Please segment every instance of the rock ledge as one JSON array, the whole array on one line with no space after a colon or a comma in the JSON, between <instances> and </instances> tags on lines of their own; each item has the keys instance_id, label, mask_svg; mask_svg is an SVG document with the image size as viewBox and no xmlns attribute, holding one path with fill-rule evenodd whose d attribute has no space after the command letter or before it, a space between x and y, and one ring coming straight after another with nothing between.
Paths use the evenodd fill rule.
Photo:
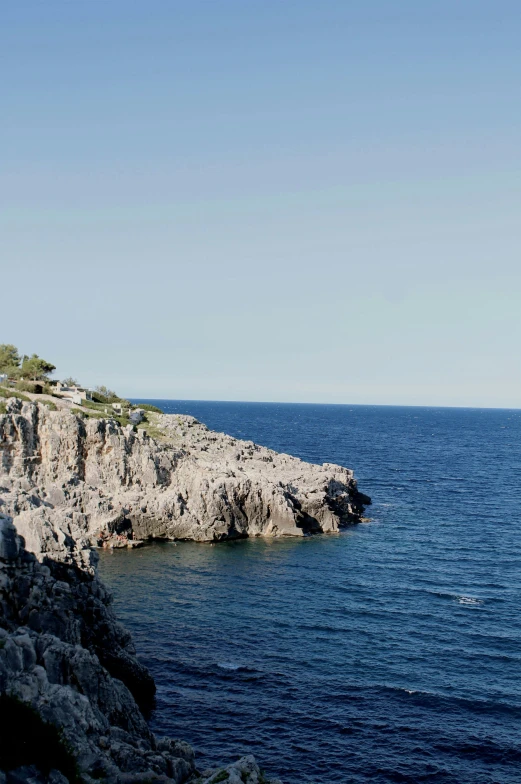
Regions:
<instances>
[{"instance_id":1,"label":"rock ledge","mask_svg":"<svg viewBox=\"0 0 521 784\"><path fill-rule=\"evenodd\" d=\"M149 539L189 539L204 542L251 536L302 536L313 533L337 532L341 527L362 520L364 507L371 499L359 492L352 470L332 464L313 465L255 444L211 431L191 416L154 415L152 439L143 429L122 428L113 419L86 420L66 410L49 411L45 405L9 399L6 414L0 417L0 511L17 517L17 526L31 551L52 555L68 552L80 566L88 568L92 561L91 546L133 546ZM70 539L76 543L73 549L63 546Z\"/></svg>"},{"instance_id":2,"label":"rock ledge","mask_svg":"<svg viewBox=\"0 0 521 784\"><path fill-rule=\"evenodd\" d=\"M111 595L96 577L97 555L93 547L137 546L150 539L191 539L204 542L251 536L302 536L313 533L338 531L342 526L359 521L370 499L359 492L351 470L331 464L316 466L254 444L210 431L191 416L153 416L154 438L130 426L123 429L112 419L86 419L62 408L52 412L44 405L10 398L0 419L0 714L0 720L7 726L12 715L31 709L34 720L58 730L57 747L75 760L73 773L57 760L44 764L28 740L23 757L7 769L0 746L0 784L68 784L78 783L134 784L157 781L166 784L269 784L251 755L232 765L200 773L196 770L193 749L183 741L153 736L139 708L151 704L155 689L152 677L137 659L130 635L114 617Z\"/></svg>"}]
</instances>

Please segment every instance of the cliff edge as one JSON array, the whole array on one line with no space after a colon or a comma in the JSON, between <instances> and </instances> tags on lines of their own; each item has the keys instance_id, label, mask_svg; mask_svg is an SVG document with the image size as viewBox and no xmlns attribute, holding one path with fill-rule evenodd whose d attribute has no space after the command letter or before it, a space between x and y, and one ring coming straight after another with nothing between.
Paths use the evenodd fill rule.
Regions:
<instances>
[{"instance_id":1,"label":"cliff edge","mask_svg":"<svg viewBox=\"0 0 521 784\"><path fill-rule=\"evenodd\" d=\"M0 419L0 725L0 784L95 784L136 784L155 781L167 784L270 784L250 755L225 768L198 772L192 747L180 740L153 736L139 707L150 705L156 688L149 673L137 660L131 637L114 616L110 594L96 577L97 546L134 546L155 538L213 541L248 536L302 536L310 533L338 531L341 526L360 520L367 497L359 493L352 471L332 464L318 466L209 430L190 416L154 416L153 437L109 419L86 419L66 409L51 411L46 405L10 398Z\"/></svg>"},{"instance_id":2,"label":"cliff edge","mask_svg":"<svg viewBox=\"0 0 521 784\"><path fill-rule=\"evenodd\" d=\"M360 493L351 470L333 464L313 465L255 444L211 431L191 416L155 415L152 439L144 429L123 428L112 419L85 419L67 410L50 411L45 405L12 399L8 401L6 414L0 416L0 511L17 517L17 527L32 552L46 552L51 558L69 536L77 543L71 552L78 564L88 566L91 545L131 545L149 539L190 539L203 542L250 536L302 536L310 533L335 532L343 526L360 520L369 498Z\"/></svg>"},{"instance_id":3,"label":"cliff edge","mask_svg":"<svg viewBox=\"0 0 521 784\"><path fill-rule=\"evenodd\" d=\"M214 784L215 780L253 784L267 783L253 757L245 757L227 768L199 773L195 766L193 749L184 741L156 737L149 729L135 699L151 698L154 690L153 678L137 660L130 636L114 617L110 595L91 570L44 556L39 559L27 550L10 517L0 516L0 784L93 784L102 781L108 784L140 784L146 782L161 782L165 784Z\"/></svg>"}]
</instances>

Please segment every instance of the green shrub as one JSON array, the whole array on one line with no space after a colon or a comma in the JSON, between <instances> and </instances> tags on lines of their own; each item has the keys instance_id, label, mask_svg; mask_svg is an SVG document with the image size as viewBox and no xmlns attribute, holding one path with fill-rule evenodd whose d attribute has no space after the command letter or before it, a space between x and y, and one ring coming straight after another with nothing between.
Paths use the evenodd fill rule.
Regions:
<instances>
[{"instance_id":1,"label":"green shrub","mask_svg":"<svg viewBox=\"0 0 521 784\"><path fill-rule=\"evenodd\" d=\"M34 382L22 381L18 381L16 384L16 389L23 391L34 393L34 390L35 386Z\"/></svg>"},{"instance_id":2,"label":"green shrub","mask_svg":"<svg viewBox=\"0 0 521 784\"><path fill-rule=\"evenodd\" d=\"M108 418L102 412L86 410L84 410L77 408L71 408L71 412L84 418L94 418L99 419Z\"/></svg>"},{"instance_id":3,"label":"green shrub","mask_svg":"<svg viewBox=\"0 0 521 784\"><path fill-rule=\"evenodd\" d=\"M95 402L107 404L110 403L120 403L125 406L129 407L130 405L129 401L117 395L114 391L109 389L104 386L97 386L91 394L94 401Z\"/></svg>"},{"instance_id":4,"label":"green shrub","mask_svg":"<svg viewBox=\"0 0 521 784\"><path fill-rule=\"evenodd\" d=\"M102 410L106 407L111 411L111 404L107 403L101 403L93 401L87 400L82 400L81 405L91 409Z\"/></svg>"},{"instance_id":5,"label":"green shrub","mask_svg":"<svg viewBox=\"0 0 521 784\"><path fill-rule=\"evenodd\" d=\"M41 390L41 394L52 394L53 390L49 384L43 382L37 381L36 382L23 380L22 382L21 380L16 383L16 389L34 394L39 394L39 388Z\"/></svg>"},{"instance_id":6,"label":"green shrub","mask_svg":"<svg viewBox=\"0 0 521 784\"><path fill-rule=\"evenodd\" d=\"M29 398L16 390L11 388L0 387L0 397L5 398L10 398L15 397L20 399L25 402L31 402Z\"/></svg>"},{"instance_id":7,"label":"green shrub","mask_svg":"<svg viewBox=\"0 0 521 784\"><path fill-rule=\"evenodd\" d=\"M0 399L0 415L6 413L6 404L2 401Z\"/></svg>"},{"instance_id":8,"label":"green shrub","mask_svg":"<svg viewBox=\"0 0 521 784\"><path fill-rule=\"evenodd\" d=\"M229 774L226 770L222 770L224 771L221 771L215 776L210 780L210 784L218 784L218 782L222 782L228 780L229 778Z\"/></svg>"},{"instance_id":9,"label":"green shrub","mask_svg":"<svg viewBox=\"0 0 521 784\"><path fill-rule=\"evenodd\" d=\"M10 695L1 695L0 700L0 725L2 729L2 741L0 745L0 769L4 771L12 770L25 765L34 765L47 776L52 769L60 770L73 784L81 782L76 761L72 752L59 729L43 720L41 716L29 705Z\"/></svg>"},{"instance_id":10,"label":"green shrub","mask_svg":"<svg viewBox=\"0 0 521 784\"><path fill-rule=\"evenodd\" d=\"M91 392L92 401L98 403L108 405L114 403L119 403L124 406L130 406L130 402L123 398L121 398L116 395L106 396L99 393L95 391L96 392Z\"/></svg>"},{"instance_id":11,"label":"green shrub","mask_svg":"<svg viewBox=\"0 0 521 784\"><path fill-rule=\"evenodd\" d=\"M18 368L21 362L21 357L16 347L11 344L0 344L0 373L11 373L14 369Z\"/></svg>"},{"instance_id":12,"label":"green shrub","mask_svg":"<svg viewBox=\"0 0 521 784\"><path fill-rule=\"evenodd\" d=\"M151 404L143 403L137 403L132 405L134 406L132 407L142 409L146 411L151 411L151 412L163 414L164 412L158 407Z\"/></svg>"},{"instance_id":13,"label":"green shrub","mask_svg":"<svg viewBox=\"0 0 521 784\"><path fill-rule=\"evenodd\" d=\"M92 401L96 402L97 403L109 404L109 398L108 398L101 394L96 392L92 392L94 393L91 393Z\"/></svg>"},{"instance_id":14,"label":"green shrub","mask_svg":"<svg viewBox=\"0 0 521 784\"><path fill-rule=\"evenodd\" d=\"M107 414L103 410L99 410L87 408L70 408L71 412L84 418L105 419L111 419L116 421L123 427L124 427L131 423L127 416L117 416L111 409Z\"/></svg>"},{"instance_id":15,"label":"green shrub","mask_svg":"<svg viewBox=\"0 0 521 784\"><path fill-rule=\"evenodd\" d=\"M112 390L108 388L104 385L99 385L95 387L95 392L97 396L103 398L102 402L115 402L119 399L116 393Z\"/></svg>"},{"instance_id":16,"label":"green shrub","mask_svg":"<svg viewBox=\"0 0 521 784\"><path fill-rule=\"evenodd\" d=\"M106 418L115 419L123 425L129 424L129 419L126 414L118 415L116 413L112 407L112 404L101 404L93 401L83 400L82 403L82 409L86 409L88 410L83 412L88 415L91 414L95 416L98 415L102 418Z\"/></svg>"},{"instance_id":17,"label":"green shrub","mask_svg":"<svg viewBox=\"0 0 521 784\"><path fill-rule=\"evenodd\" d=\"M115 419L122 427L125 427L131 423L128 417L111 415L111 417L107 416L107 418Z\"/></svg>"}]
</instances>

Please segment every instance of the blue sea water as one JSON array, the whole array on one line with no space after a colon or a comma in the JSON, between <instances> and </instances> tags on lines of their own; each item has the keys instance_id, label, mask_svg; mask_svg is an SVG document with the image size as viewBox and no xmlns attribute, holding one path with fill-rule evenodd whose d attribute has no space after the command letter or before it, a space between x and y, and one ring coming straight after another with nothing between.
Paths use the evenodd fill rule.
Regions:
<instances>
[{"instance_id":1,"label":"blue sea water","mask_svg":"<svg viewBox=\"0 0 521 784\"><path fill-rule=\"evenodd\" d=\"M279 775L286 784L421 782L469 784L518 784L521 780L521 626L519 620L521 593L521 411L397 407L301 405L160 401L166 413L190 413L211 427L318 463L333 462L354 468L361 490L373 497L369 523L351 527L342 534L294 540L246 540L210 546L192 543L157 544L141 550L101 554L101 575L115 592L117 613L133 634L139 654L157 679L157 705L150 722L155 732L185 739L195 746L200 766L235 759L238 754L253 752L270 775Z\"/></svg>"}]
</instances>

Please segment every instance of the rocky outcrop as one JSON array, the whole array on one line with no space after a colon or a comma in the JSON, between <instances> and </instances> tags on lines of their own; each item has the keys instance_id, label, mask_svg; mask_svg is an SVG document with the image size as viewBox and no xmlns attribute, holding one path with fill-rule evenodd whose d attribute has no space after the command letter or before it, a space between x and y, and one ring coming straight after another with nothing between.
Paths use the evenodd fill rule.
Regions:
<instances>
[{"instance_id":1,"label":"rocky outcrop","mask_svg":"<svg viewBox=\"0 0 521 784\"><path fill-rule=\"evenodd\" d=\"M227 768L199 773L195 766L193 749L184 741L157 737L150 731L134 697L151 697L153 681L144 667L137 661L130 637L114 617L110 596L92 570L40 556L40 561L26 549L10 518L0 515L0 769L0 784L69 784L73 782L117 784L138 784L146 782L209 784L224 780L244 784L268 784L252 757L245 757Z\"/></svg>"},{"instance_id":2,"label":"rocky outcrop","mask_svg":"<svg viewBox=\"0 0 521 784\"><path fill-rule=\"evenodd\" d=\"M217 768L203 772L194 782L194 784L218 784L218 782L229 784L282 784L278 779L271 779L269 783L252 755L246 755L235 763L224 768Z\"/></svg>"},{"instance_id":3,"label":"rocky outcrop","mask_svg":"<svg viewBox=\"0 0 521 784\"><path fill-rule=\"evenodd\" d=\"M50 411L46 406L10 399L6 414L0 417L0 511L17 516L17 526L32 551L68 559L88 569L91 558L90 544L130 544L153 538L211 541L249 536L302 536L309 533L336 532L342 526L359 520L369 499L359 492L351 470L332 464L317 466L254 444L210 431L191 416L154 415L152 439L144 429L122 428L111 419L84 419L67 410Z\"/></svg>"},{"instance_id":4,"label":"rocky outcrop","mask_svg":"<svg viewBox=\"0 0 521 784\"><path fill-rule=\"evenodd\" d=\"M3 580L0 585L3 594L0 619L4 628L14 630L23 625L35 633L51 633L68 645L83 647L96 656L111 674L125 683L144 708L151 703L155 692L154 682L147 670L137 661L131 637L112 612L112 596L97 578L93 569L84 570L73 564L45 557L40 565L32 553L20 546L18 537L14 535L15 528L9 523L10 518L0 516L0 557L7 565L2 572ZM91 551L91 567L97 556Z\"/></svg>"},{"instance_id":5,"label":"rocky outcrop","mask_svg":"<svg viewBox=\"0 0 521 784\"><path fill-rule=\"evenodd\" d=\"M82 571L78 566L56 562L46 557L41 564L33 554L27 551L10 518L0 515L0 693L2 697L2 743L6 739L10 719L17 702L34 710L41 721L58 729L64 748L75 761L75 780L89 782L101 779L114 784L140 781L185 782L195 774L193 750L186 743L165 738L159 740L150 731L132 693L142 697L151 695L154 683L145 668L137 661L130 637L113 616L110 595L92 573ZM54 770L53 776L38 767L38 760L32 759L34 738L27 738L23 771L10 775L14 781L70 781L70 770ZM7 752L2 748L0 758Z\"/></svg>"},{"instance_id":6,"label":"rocky outcrop","mask_svg":"<svg viewBox=\"0 0 521 784\"><path fill-rule=\"evenodd\" d=\"M169 784L218 784L269 784L251 755L230 766L198 773L192 748L182 741L153 736L139 708L151 703L155 686L149 673L137 660L131 638L114 616L110 595L96 576L97 555L92 546L132 546L154 538L212 541L248 536L302 536L309 533L336 531L342 526L360 519L368 498L359 493L351 471L335 465L316 466L248 442L210 431L191 416L153 416L153 438L132 426L123 429L112 419L85 419L66 409L51 411L45 406L12 398L0 418L0 722L9 729L0 738L0 784L70 784L74 782L118 784L159 781ZM19 741L29 724L35 737L50 739L35 749L33 737ZM10 754L6 739L11 737L13 749Z\"/></svg>"}]
</instances>

